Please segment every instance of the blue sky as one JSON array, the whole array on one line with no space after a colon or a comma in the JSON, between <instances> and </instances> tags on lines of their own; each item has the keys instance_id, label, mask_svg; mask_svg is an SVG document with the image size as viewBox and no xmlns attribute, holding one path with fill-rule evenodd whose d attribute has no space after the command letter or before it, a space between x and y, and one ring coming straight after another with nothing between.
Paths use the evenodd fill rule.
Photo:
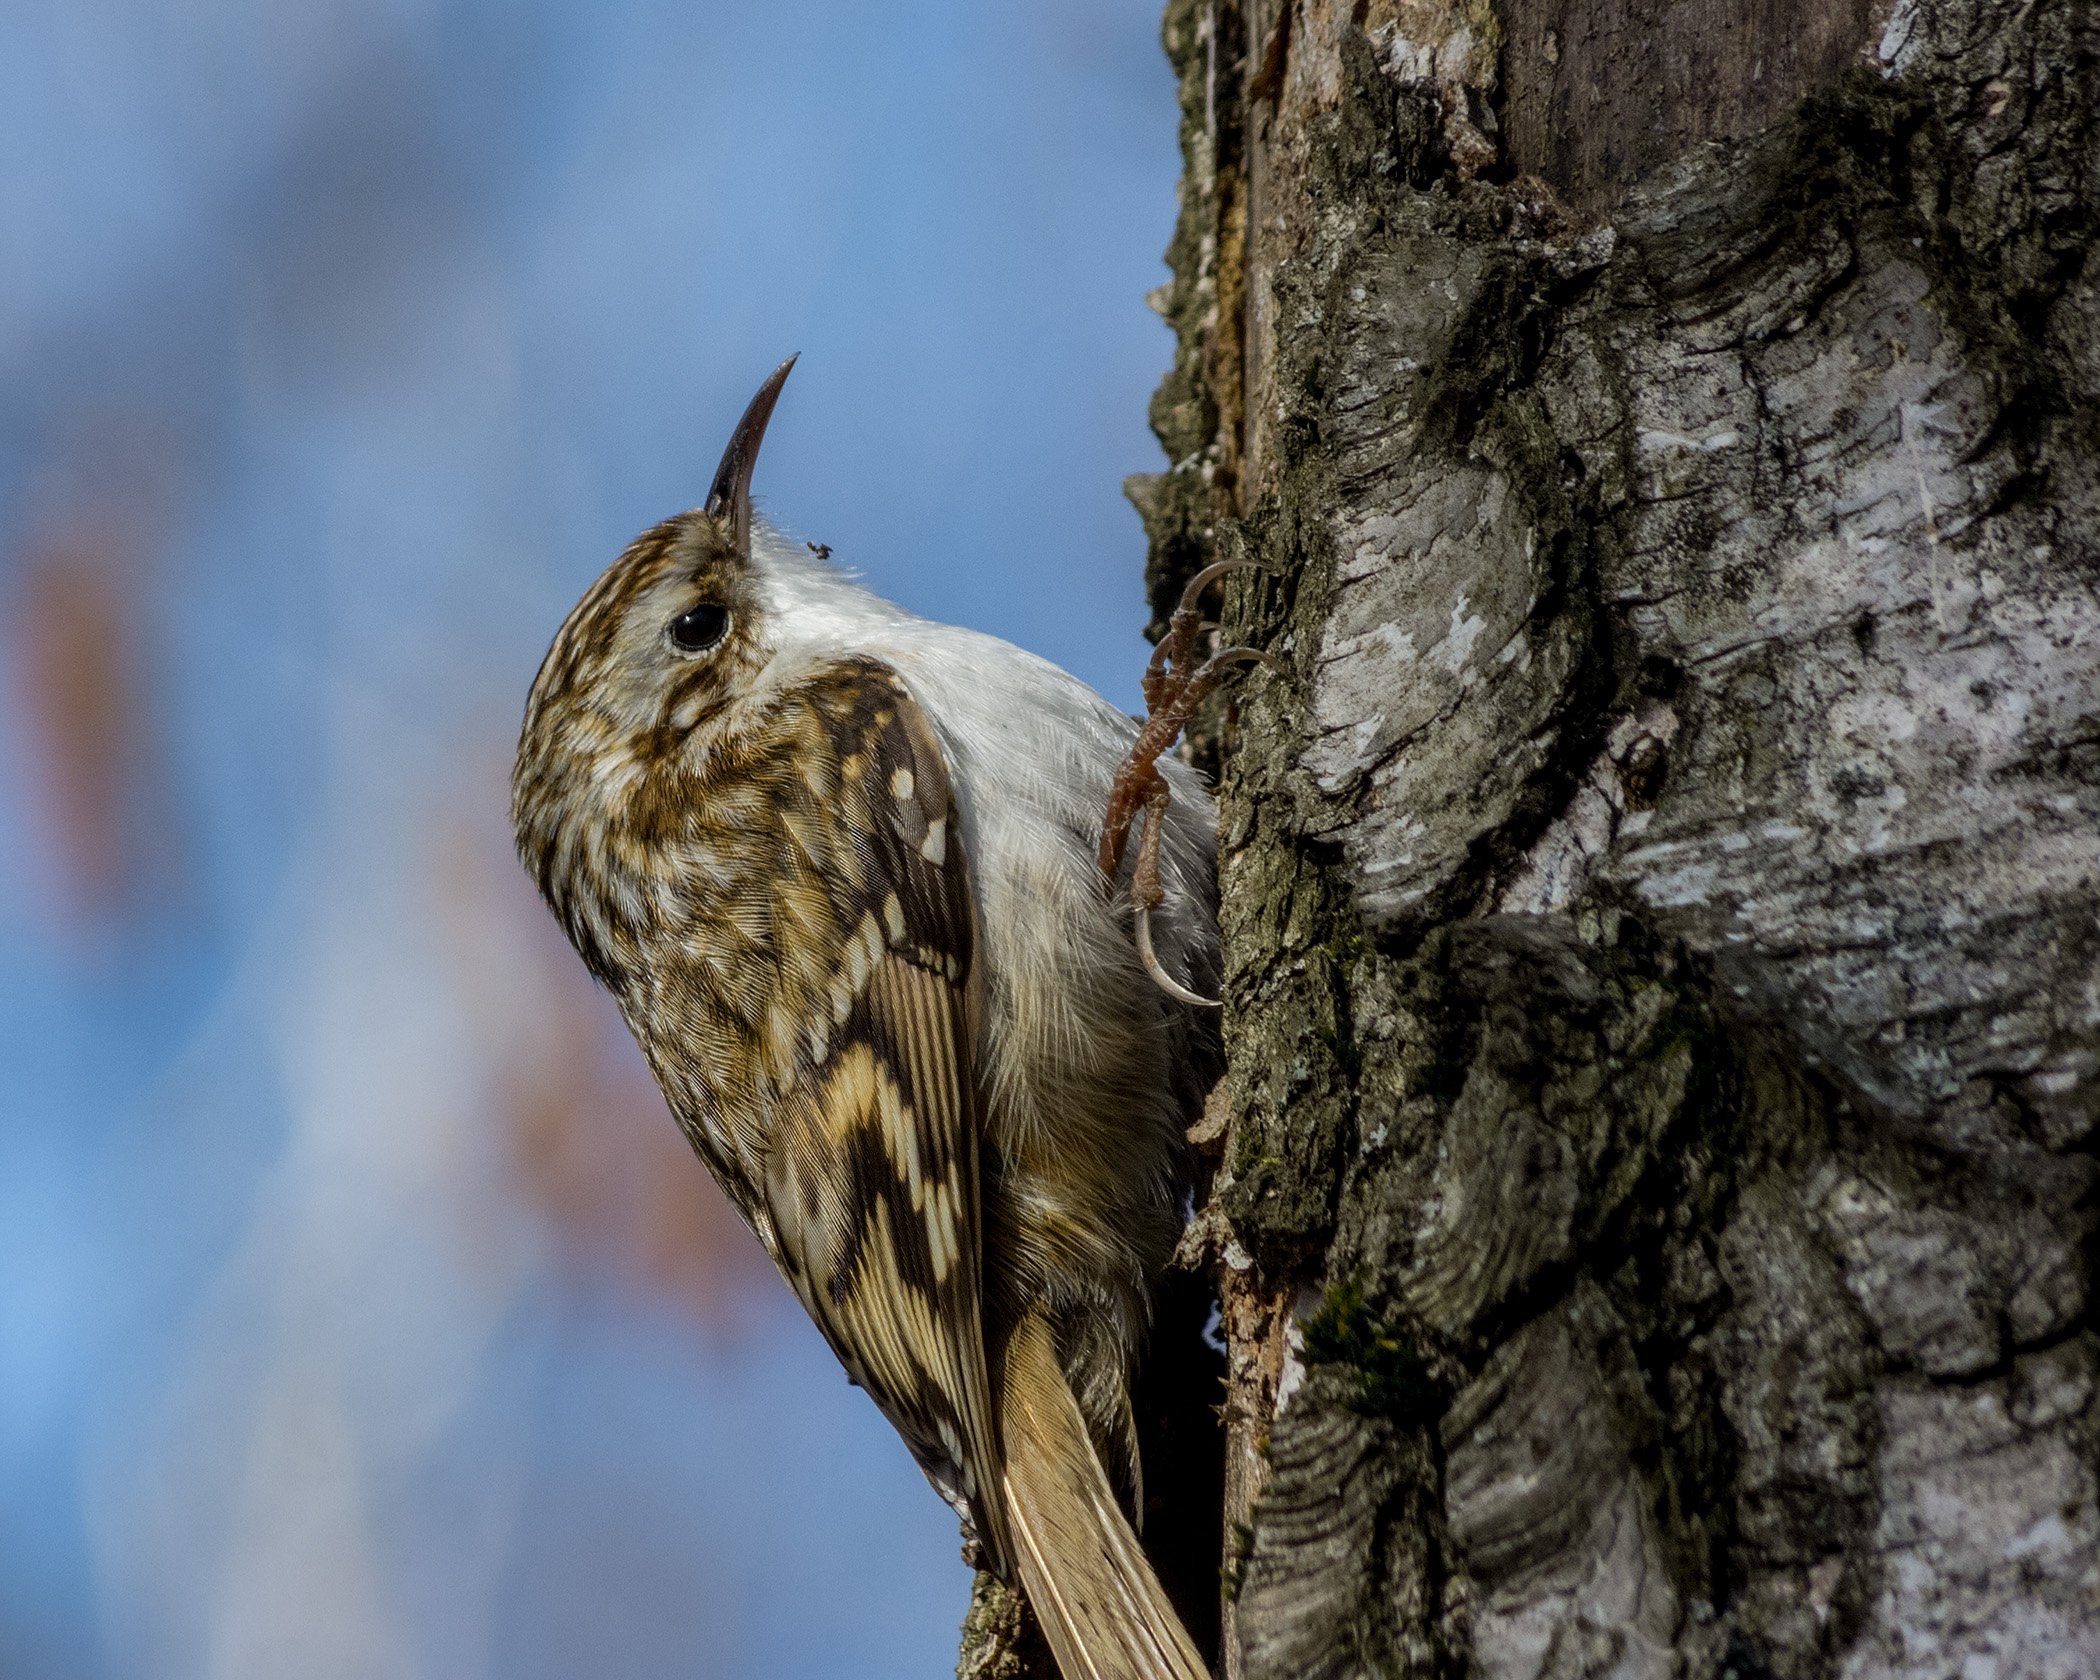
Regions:
<instances>
[{"instance_id":1,"label":"blue sky","mask_svg":"<svg viewBox=\"0 0 2100 1680\"><path fill-rule=\"evenodd\" d=\"M967 1588L948 1512L721 1213L504 854L504 766L526 684L565 607L633 532L700 496L728 426L768 367L801 350L758 474L761 505L914 609L1006 634L1136 704L1143 539L1118 482L1160 464L1143 415L1170 341L1144 306L1174 214L1174 98L1149 5L481 4L434 0L48 0L8 5L0 90L0 848L0 1576L0 1672L71 1677L923 1675L948 1665Z\"/></svg>"}]
</instances>

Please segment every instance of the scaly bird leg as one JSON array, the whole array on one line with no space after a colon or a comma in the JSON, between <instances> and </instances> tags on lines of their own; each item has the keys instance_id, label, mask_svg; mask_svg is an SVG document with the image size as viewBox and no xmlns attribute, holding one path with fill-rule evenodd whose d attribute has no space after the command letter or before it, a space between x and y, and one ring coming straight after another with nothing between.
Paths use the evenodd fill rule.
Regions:
<instances>
[{"instance_id":1,"label":"scaly bird leg","mask_svg":"<svg viewBox=\"0 0 2100 1680\"><path fill-rule=\"evenodd\" d=\"M1190 579L1150 659L1142 683L1149 718L1114 777L1098 854L1100 865L1111 885L1119 872L1132 821L1157 778L1156 759L1173 744L1189 714L1177 706L1188 680L1203 622L1199 609L1200 599L1212 584L1233 571L1257 567L1250 559L1231 559L1207 565ZM1177 721L1164 721L1178 711Z\"/></svg>"},{"instance_id":2,"label":"scaly bird leg","mask_svg":"<svg viewBox=\"0 0 2100 1680\"><path fill-rule=\"evenodd\" d=\"M1153 942L1150 917L1163 900L1164 892L1159 873L1159 853L1169 792L1163 779L1154 795L1147 798L1141 810L1144 820L1132 882L1135 941L1141 962L1156 984L1169 996L1195 1007L1222 1008L1222 1000L1204 997L1174 979L1159 960Z\"/></svg>"},{"instance_id":3,"label":"scaly bird leg","mask_svg":"<svg viewBox=\"0 0 2100 1680\"><path fill-rule=\"evenodd\" d=\"M1205 625L1199 610L1200 597L1211 585L1230 572L1256 566L1251 560L1233 559L1206 566L1189 581L1148 664L1142 684L1149 714L1113 780L1097 858L1110 886L1119 876L1133 821L1143 812L1147 816L1132 884L1136 939L1141 960L1160 988L1180 1001L1201 1006L1217 1006L1173 980L1158 961L1151 937L1150 914L1164 899L1158 864L1170 788L1156 766L1160 755L1171 748L1194 712L1233 665L1257 661L1281 670L1273 656L1252 648L1226 648L1196 666L1197 645Z\"/></svg>"},{"instance_id":4,"label":"scaly bird leg","mask_svg":"<svg viewBox=\"0 0 2100 1680\"><path fill-rule=\"evenodd\" d=\"M1156 791L1163 810L1168 786L1157 768L1157 759L1172 746L1196 708L1215 690L1230 666L1257 661L1278 670L1281 662L1262 650L1240 647L1221 650L1194 672L1169 671L1162 682L1167 691L1155 706L1114 778L1099 850L1099 864L1111 885L1119 874L1131 824L1139 810L1150 808Z\"/></svg>"}]
</instances>

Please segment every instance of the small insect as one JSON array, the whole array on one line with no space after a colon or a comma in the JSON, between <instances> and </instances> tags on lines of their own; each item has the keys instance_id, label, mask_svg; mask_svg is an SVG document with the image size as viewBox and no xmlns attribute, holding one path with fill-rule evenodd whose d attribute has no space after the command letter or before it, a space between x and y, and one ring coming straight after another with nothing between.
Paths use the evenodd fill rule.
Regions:
<instances>
[{"instance_id":1,"label":"small insect","mask_svg":"<svg viewBox=\"0 0 2100 1680\"><path fill-rule=\"evenodd\" d=\"M1145 681L1153 718L1141 728L1066 672L1001 640L909 615L753 518L749 488L759 446L792 359L765 381L731 437L704 504L640 536L588 590L557 635L530 692L513 782L519 854L583 960L616 997L678 1120L857 1382L874 1398L1000 1574L1022 1585L1069 1680L1201 1680L1204 1665L1152 1572L1126 1514L1141 1502L1129 1379L1190 1183L1185 1129L1217 1067L1215 1020L1198 1008L1218 983L1212 803L1195 772L1162 756L1194 704L1238 650L1197 665L1193 590ZM1136 814L1145 824L1127 877L1122 852Z\"/></svg>"}]
</instances>

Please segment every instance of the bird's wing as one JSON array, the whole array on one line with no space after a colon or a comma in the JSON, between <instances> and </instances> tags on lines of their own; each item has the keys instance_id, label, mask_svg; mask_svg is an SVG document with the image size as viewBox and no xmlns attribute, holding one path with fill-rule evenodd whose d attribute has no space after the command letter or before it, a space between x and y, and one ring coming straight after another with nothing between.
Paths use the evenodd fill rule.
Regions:
<instances>
[{"instance_id":1,"label":"bird's wing","mask_svg":"<svg viewBox=\"0 0 2100 1680\"><path fill-rule=\"evenodd\" d=\"M950 781L936 737L894 671L873 661L854 660L822 678L813 699L832 771L820 779L824 819L805 828L817 841L830 910L829 975L809 974L798 1075L780 1106L766 1148L764 1195L779 1264L852 1376L876 1400L942 1493L970 1516L1000 1565L1009 1557L982 1328L979 1150L982 1099L974 1061L973 902Z\"/></svg>"}]
</instances>

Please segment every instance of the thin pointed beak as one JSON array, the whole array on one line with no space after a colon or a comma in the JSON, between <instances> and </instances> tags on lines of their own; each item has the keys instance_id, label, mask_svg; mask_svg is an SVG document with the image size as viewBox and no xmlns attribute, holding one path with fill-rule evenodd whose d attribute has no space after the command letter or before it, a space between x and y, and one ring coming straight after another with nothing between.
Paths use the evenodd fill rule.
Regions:
<instances>
[{"instance_id":1,"label":"thin pointed beak","mask_svg":"<svg viewBox=\"0 0 2100 1680\"><path fill-rule=\"evenodd\" d=\"M751 512L750 486L760 447L780 392L800 353L783 361L759 388L742 415L721 458L703 511L714 518L730 518L737 553L748 557L750 550Z\"/></svg>"}]
</instances>

